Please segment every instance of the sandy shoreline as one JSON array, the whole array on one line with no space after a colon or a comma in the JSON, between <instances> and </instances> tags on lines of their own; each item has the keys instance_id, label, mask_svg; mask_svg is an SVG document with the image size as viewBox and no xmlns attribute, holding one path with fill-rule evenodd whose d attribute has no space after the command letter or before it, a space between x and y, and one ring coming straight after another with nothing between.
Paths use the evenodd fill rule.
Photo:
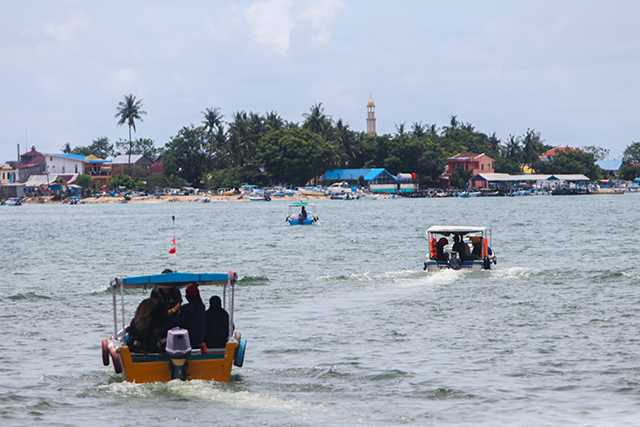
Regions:
<instances>
[{"instance_id":1,"label":"sandy shoreline","mask_svg":"<svg viewBox=\"0 0 640 427\"><path fill-rule=\"evenodd\" d=\"M81 199L80 204L99 204L122 203L171 203L192 202L203 203L202 200L205 196L210 198L210 203L223 202L246 202L250 201L248 197L240 197L239 195L231 196L208 196L200 195L196 196L190 195L184 196L163 196L159 197L153 196L136 196L127 201L121 196L111 197L113 196L88 197ZM49 197L27 197L22 200L22 204L69 204L68 199L63 201L54 201ZM297 195L292 197L273 198L272 200L284 200L292 202L301 200L306 201L322 199L328 199L328 197L316 196Z\"/></svg>"}]
</instances>

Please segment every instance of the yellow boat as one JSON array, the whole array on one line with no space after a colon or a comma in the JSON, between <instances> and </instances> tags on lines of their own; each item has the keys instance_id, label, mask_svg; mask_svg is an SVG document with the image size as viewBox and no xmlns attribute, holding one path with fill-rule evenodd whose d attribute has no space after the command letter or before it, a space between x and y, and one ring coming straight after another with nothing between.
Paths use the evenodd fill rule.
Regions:
<instances>
[{"instance_id":1,"label":"yellow boat","mask_svg":"<svg viewBox=\"0 0 640 427\"><path fill-rule=\"evenodd\" d=\"M102 358L105 366L112 362L115 372L122 375L124 380L137 383L164 382L174 379L189 380L198 379L228 382L233 365L241 367L243 363L246 344L246 340L241 338L240 333L234 331L233 310L235 284L237 277L235 272L219 274L213 273L194 274L173 272L173 273L131 277L116 277L110 281L113 297L114 333L109 339L102 339ZM199 286L218 285L223 287L222 304L229 314L229 334L225 348L208 349L204 352L200 349L191 349L186 335L186 347L180 347L181 332L173 328L169 333L167 348L161 353L142 353L132 352L127 344L124 304L124 291L128 289L150 289L156 286L181 288L192 284ZM122 306L122 329L118 326L117 297L118 288L121 294ZM172 338L176 338L177 345L171 348Z\"/></svg>"}]
</instances>

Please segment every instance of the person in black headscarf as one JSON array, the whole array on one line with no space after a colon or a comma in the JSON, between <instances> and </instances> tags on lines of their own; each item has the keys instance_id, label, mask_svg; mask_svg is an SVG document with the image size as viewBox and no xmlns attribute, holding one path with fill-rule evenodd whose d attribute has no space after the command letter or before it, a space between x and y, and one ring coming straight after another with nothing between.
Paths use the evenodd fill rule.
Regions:
<instances>
[{"instance_id":1,"label":"person in black headscarf","mask_svg":"<svg viewBox=\"0 0 640 427\"><path fill-rule=\"evenodd\" d=\"M221 298L215 295L210 298L210 307L205 314L205 342L208 348L224 348L228 339L229 333L229 316L225 309L221 305Z\"/></svg>"},{"instance_id":2,"label":"person in black headscarf","mask_svg":"<svg viewBox=\"0 0 640 427\"><path fill-rule=\"evenodd\" d=\"M307 218L307 214L306 210L304 206L302 206L301 211L298 216L299 222L301 224L303 224L304 220L308 219Z\"/></svg>"},{"instance_id":3,"label":"person in black headscarf","mask_svg":"<svg viewBox=\"0 0 640 427\"><path fill-rule=\"evenodd\" d=\"M190 343L192 348L200 347L204 342L204 324L205 306L201 299L197 285L191 284L186 288L185 293L188 303L181 306L176 316L168 323L162 327L155 330L154 333L159 334L160 337L165 337L168 330L177 326L188 330Z\"/></svg>"},{"instance_id":4,"label":"person in black headscarf","mask_svg":"<svg viewBox=\"0 0 640 427\"><path fill-rule=\"evenodd\" d=\"M449 257L449 256L444 250L445 246L448 244L448 240L444 237L441 237L436 244L436 260L439 261L448 261Z\"/></svg>"},{"instance_id":5,"label":"person in black headscarf","mask_svg":"<svg viewBox=\"0 0 640 427\"><path fill-rule=\"evenodd\" d=\"M454 235L454 244L452 250L457 252L461 262L463 262L470 259L470 250L468 245L463 240L460 235Z\"/></svg>"},{"instance_id":6,"label":"person in black headscarf","mask_svg":"<svg viewBox=\"0 0 640 427\"><path fill-rule=\"evenodd\" d=\"M155 329L160 327L169 321L165 307L156 300L152 298L147 298L140 303L127 330L128 334L128 338L127 343L132 351L158 352L157 339L153 332Z\"/></svg>"}]
</instances>

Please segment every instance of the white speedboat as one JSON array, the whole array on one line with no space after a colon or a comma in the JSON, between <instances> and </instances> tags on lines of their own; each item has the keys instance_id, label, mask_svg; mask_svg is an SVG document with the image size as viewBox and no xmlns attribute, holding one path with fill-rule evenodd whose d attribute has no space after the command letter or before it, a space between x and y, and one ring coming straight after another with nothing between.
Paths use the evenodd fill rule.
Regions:
<instances>
[{"instance_id":1,"label":"white speedboat","mask_svg":"<svg viewBox=\"0 0 640 427\"><path fill-rule=\"evenodd\" d=\"M497 258L492 248L492 238L491 229L487 227L443 226L435 225L426 230L426 236L429 241L430 251L426 256L424 264L424 270L435 271L450 269L457 270L463 269L478 270L483 269L487 270L491 269L491 264L497 264ZM447 239L453 235L453 243Z\"/></svg>"}]
</instances>

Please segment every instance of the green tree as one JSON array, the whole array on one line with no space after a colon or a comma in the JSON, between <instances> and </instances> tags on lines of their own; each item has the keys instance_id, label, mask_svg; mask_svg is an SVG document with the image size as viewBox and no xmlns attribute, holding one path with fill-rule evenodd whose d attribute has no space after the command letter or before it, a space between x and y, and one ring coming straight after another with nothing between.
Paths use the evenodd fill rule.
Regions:
<instances>
[{"instance_id":1,"label":"green tree","mask_svg":"<svg viewBox=\"0 0 640 427\"><path fill-rule=\"evenodd\" d=\"M108 138L103 136L95 139L89 147L92 154L101 159L108 159L114 155L114 146L110 143Z\"/></svg>"},{"instance_id":2,"label":"green tree","mask_svg":"<svg viewBox=\"0 0 640 427\"><path fill-rule=\"evenodd\" d=\"M521 139L520 137L516 137L512 135L509 135L509 138L506 144L505 153L505 158L510 160L519 164L521 161L522 154Z\"/></svg>"},{"instance_id":3,"label":"green tree","mask_svg":"<svg viewBox=\"0 0 640 427\"><path fill-rule=\"evenodd\" d=\"M290 183L296 185L303 185L312 178L320 175L326 171L332 169L338 157L335 147L328 143L317 134L303 129L287 129L270 133L261 139L258 145L256 160L258 164L263 165L272 178L283 183Z\"/></svg>"},{"instance_id":4,"label":"green tree","mask_svg":"<svg viewBox=\"0 0 640 427\"><path fill-rule=\"evenodd\" d=\"M472 176L472 171L465 171L463 167L459 167L453 171L450 177L450 185L460 189L464 189L467 188L467 184L469 180Z\"/></svg>"},{"instance_id":5,"label":"green tree","mask_svg":"<svg viewBox=\"0 0 640 427\"><path fill-rule=\"evenodd\" d=\"M164 174L156 173L145 177L142 187L144 189L147 191L158 188L162 189L167 188L181 188L186 185L186 181L183 179L174 175L168 176Z\"/></svg>"},{"instance_id":6,"label":"green tree","mask_svg":"<svg viewBox=\"0 0 640 427\"><path fill-rule=\"evenodd\" d=\"M163 155L165 174L170 175L176 175L186 180L186 182L195 187L199 187L204 173L206 171L208 162L208 156L205 148L207 139L205 131L200 127L197 128L192 125L189 127L184 127L166 144Z\"/></svg>"},{"instance_id":7,"label":"green tree","mask_svg":"<svg viewBox=\"0 0 640 427\"><path fill-rule=\"evenodd\" d=\"M222 150L226 141L226 136L223 138L220 137L224 135L224 126L222 122L223 115L219 113L221 109L217 108L208 108L202 112L204 116L203 124L203 128L207 136L207 143L205 149L209 159L209 166L213 166L213 160L215 157L220 158Z\"/></svg>"},{"instance_id":8,"label":"green tree","mask_svg":"<svg viewBox=\"0 0 640 427\"><path fill-rule=\"evenodd\" d=\"M616 174L623 179L628 181L632 181L636 178L640 176L640 167L633 165L623 165Z\"/></svg>"},{"instance_id":9,"label":"green tree","mask_svg":"<svg viewBox=\"0 0 640 427\"><path fill-rule=\"evenodd\" d=\"M412 125L412 130L411 132L415 137L420 138L426 135L426 126L422 124L421 120L420 122L414 122Z\"/></svg>"},{"instance_id":10,"label":"green tree","mask_svg":"<svg viewBox=\"0 0 640 427\"><path fill-rule=\"evenodd\" d=\"M145 111L141 110L142 104L142 100L136 100L136 97L131 94L129 95L124 95L125 101L119 103L115 117L118 118L118 126L125 124L127 124L129 128L129 158L128 162L131 169L131 157L132 148L131 128L136 132L135 120L139 120L142 121L141 115L146 115Z\"/></svg>"},{"instance_id":11,"label":"green tree","mask_svg":"<svg viewBox=\"0 0 640 427\"><path fill-rule=\"evenodd\" d=\"M585 152L579 149L567 149L554 156L547 160L540 160L534 163L534 169L538 172L544 174L582 174L593 180L597 180L602 179L602 170L595 164L595 160L593 154Z\"/></svg>"},{"instance_id":12,"label":"green tree","mask_svg":"<svg viewBox=\"0 0 640 427\"><path fill-rule=\"evenodd\" d=\"M116 189L118 187L125 187L129 190L139 188L143 185L141 181L138 181L130 176L124 174L120 174L108 181L107 185L110 190Z\"/></svg>"},{"instance_id":13,"label":"green tree","mask_svg":"<svg viewBox=\"0 0 640 427\"><path fill-rule=\"evenodd\" d=\"M360 153L360 146L358 138L355 132L351 131L348 125L345 125L340 118L336 123L336 124L332 142L337 148L339 156L339 164L341 168L347 167Z\"/></svg>"},{"instance_id":14,"label":"green tree","mask_svg":"<svg viewBox=\"0 0 640 427\"><path fill-rule=\"evenodd\" d=\"M330 140L332 131L333 119L325 114L322 106L322 102L321 102L312 106L309 113L304 113L303 116L305 119L302 125L302 129L308 130L319 135L326 140Z\"/></svg>"},{"instance_id":15,"label":"green tree","mask_svg":"<svg viewBox=\"0 0 640 427\"><path fill-rule=\"evenodd\" d=\"M540 155L545 151L545 147L540 137L540 133L534 131L536 130L527 129L527 131L521 139L523 145L522 152L522 162L527 165L531 166L533 164L538 160Z\"/></svg>"},{"instance_id":16,"label":"green tree","mask_svg":"<svg viewBox=\"0 0 640 427\"><path fill-rule=\"evenodd\" d=\"M623 153L623 160L633 163L640 163L640 142L633 142L628 146L626 147Z\"/></svg>"},{"instance_id":17,"label":"green tree","mask_svg":"<svg viewBox=\"0 0 640 427\"><path fill-rule=\"evenodd\" d=\"M84 189L92 188L94 183L93 179L90 175L83 173L78 176L78 177L75 182L75 184L80 186Z\"/></svg>"},{"instance_id":18,"label":"green tree","mask_svg":"<svg viewBox=\"0 0 640 427\"><path fill-rule=\"evenodd\" d=\"M68 142L66 142L62 147L61 149L62 153L68 154L72 153L72 149L70 143Z\"/></svg>"},{"instance_id":19,"label":"green tree","mask_svg":"<svg viewBox=\"0 0 640 427\"><path fill-rule=\"evenodd\" d=\"M605 149L601 147L595 146L585 146L582 150L588 153L591 153L596 161L606 160L609 156L610 154L610 149Z\"/></svg>"},{"instance_id":20,"label":"green tree","mask_svg":"<svg viewBox=\"0 0 640 427\"><path fill-rule=\"evenodd\" d=\"M157 158L160 151L155 145L153 140L146 138L136 138L131 145L128 141L121 139L116 142L116 147L119 154L129 155L129 163L131 155L144 155L148 159L152 161Z\"/></svg>"},{"instance_id":21,"label":"green tree","mask_svg":"<svg viewBox=\"0 0 640 427\"><path fill-rule=\"evenodd\" d=\"M405 130L406 122L402 122L404 123L396 124L395 124L397 136L401 136L400 137L404 136L406 132Z\"/></svg>"}]
</instances>

